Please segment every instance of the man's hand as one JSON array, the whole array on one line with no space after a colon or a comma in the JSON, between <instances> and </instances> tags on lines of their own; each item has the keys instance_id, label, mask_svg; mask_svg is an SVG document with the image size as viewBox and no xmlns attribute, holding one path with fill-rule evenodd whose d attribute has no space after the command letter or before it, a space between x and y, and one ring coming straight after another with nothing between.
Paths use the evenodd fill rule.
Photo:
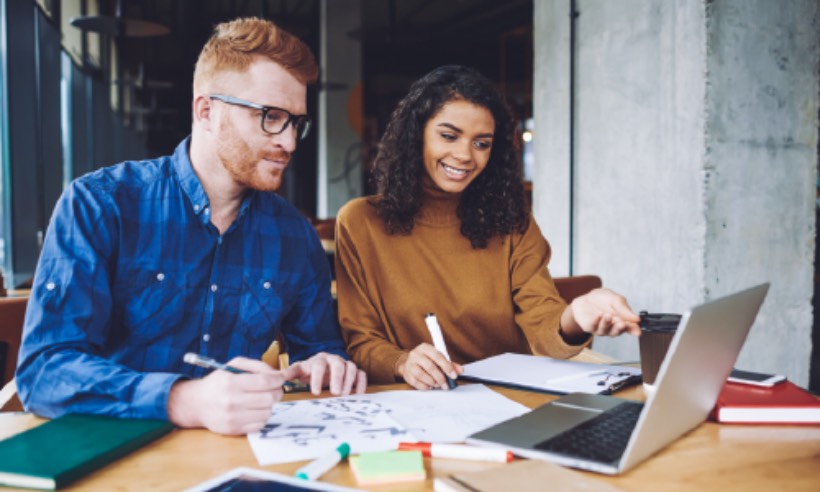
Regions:
<instances>
[{"instance_id":1,"label":"man's hand","mask_svg":"<svg viewBox=\"0 0 820 492\"><path fill-rule=\"evenodd\" d=\"M228 365L249 372L240 374L219 370L214 371L202 379L179 381L172 386L168 400L168 411L169 421L182 428L204 427L214 432L231 435L245 434L257 431L264 426L270 416L273 405L281 399L283 394L282 384L289 378L283 371L277 371L261 361L239 357L230 361Z\"/></svg>"},{"instance_id":2,"label":"man's hand","mask_svg":"<svg viewBox=\"0 0 820 492\"><path fill-rule=\"evenodd\" d=\"M432 345L427 343L421 343L410 352L402 354L396 364L396 372L408 384L419 390L428 390L434 388L448 389L445 374L455 380L463 371L463 367L450 361Z\"/></svg>"},{"instance_id":3,"label":"man's hand","mask_svg":"<svg viewBox=\"0 0 820 492\"><path fill-rule=\"evenodd\" d=\"M641 331L639 324L641 318L632 311L624 297L608 289L599 288L575 299L565 310L562 316L561 325L565 338L577 337L585 333L602 336L617 336L627 332L640 337Z\"/></svg>"},{"instance_id":4,"label":"man's hand","mask_svg":"<svg viewBox=\"0 0 820 492\"><path fill-rule=\"evenodd\" d=\"M306 360L293 363L282 372L287 379L298 379L303 382L310 385L311 391L314 395L319 395L324 387L328 387L332 395L347 395L353 393L364 393L367 383L366 374L357 368L355 364L336 355L321 352Z\"/></svg>"}]
</instances>

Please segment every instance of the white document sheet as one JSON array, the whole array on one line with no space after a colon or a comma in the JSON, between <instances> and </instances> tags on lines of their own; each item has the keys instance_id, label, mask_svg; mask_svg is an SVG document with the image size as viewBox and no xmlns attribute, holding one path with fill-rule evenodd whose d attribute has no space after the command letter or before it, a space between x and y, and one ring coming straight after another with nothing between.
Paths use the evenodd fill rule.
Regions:
<instances>
[{"instance_id":1,"label":"white document sheet","mask_svg":"<svg viewBox=\"0 0 820 492\"><path fill-rule=\"evenodd\" d=\"M623 386L640 382L641 370L635 367L579 362L552 358L544 356L506 353L464 365L465 370L462 376L472 380L503 385L556 393L569 393L578 392L594 394L607 394Z\"/></svg>"},{"instance_id":2,"label":"white document sheet","mask_svg":"<svg viewBox=\"0 0 820 492\"><path fill-rule=\"evenodd\" d=\"M397 421L405 426L418 440L426 442L463 442L467 436L501 422L524 414L531 409L488 388L482 384L460 384L455 390L405 391L393 391L378 393L369 396L377 397L382 404L391 409L390 415Z\"/></svg>"},{"instance_id":3,"label":"white document sheet","mask_svg":"<svg viewBox=\"0 0 820 492\"><path fill-rule=\"evenodd\" d=\"M348 442L353 454L365 451L379 451L396 449L399 442L461 442L469 435L492 425L527 412L528 408L505 397L480 384L468 384L449 391L438 390L424 391L406 390L279 403L275 406L266 426L259 432L248 435L249 442L260 465L266 465L319 458L330 452L343 442Z\"/></svg>"},{"instance_id":4,"label":"white document sheet","mask_svg":"<svg viewBox=\"0 0 820 492\"><path fill-rule=\"evenodd\" d=\"M333 451L342 442L348 443L352 454L364 452L396 449L400 441L416 442L416 438L389 416L389 409L367 395L352 396L283 402L274 405L271 416L261 431L248 435L249 442L260 465L267 465L318 458Z\"/></svg>"}]
</instances>

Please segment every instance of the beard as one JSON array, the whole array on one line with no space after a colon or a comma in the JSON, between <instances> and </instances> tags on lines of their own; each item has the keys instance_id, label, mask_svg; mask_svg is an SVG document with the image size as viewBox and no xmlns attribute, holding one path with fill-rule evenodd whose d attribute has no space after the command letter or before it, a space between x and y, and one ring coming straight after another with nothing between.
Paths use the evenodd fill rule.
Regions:
<instances>
[{"instance_id":1,"label":"beard","mask_svg":"<svg viewBox=\"0 0 820 492\"><path fill-rule=\"evenodd\" d=\"M262 151L255 151L239 135L232 124L223 119L219 125L220 142L217 149L217 156L230 176L240 185L254 190L271 192L280 189L285 168L267 160L289 162L291 156L289 152L282 150L268 152Z\"/></svg>"}]
</instances>

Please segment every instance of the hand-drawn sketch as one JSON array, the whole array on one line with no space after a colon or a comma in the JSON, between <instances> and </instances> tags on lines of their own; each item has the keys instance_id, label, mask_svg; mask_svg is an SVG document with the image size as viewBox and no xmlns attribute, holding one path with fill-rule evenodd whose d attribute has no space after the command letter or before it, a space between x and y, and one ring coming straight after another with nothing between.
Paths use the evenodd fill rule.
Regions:
<instances>
[{"instance_id":1,"label":"hand-drawn sketch","mask_svg":"<svg viewBox=\"0 0 820 492\"><path fill-rule=\"evenodd\" d=\"M389 409L363 395L354 396L287 402L275 405L267 424L257 433L248 435L249 441L260 465L264 465L311 459L324 455L342 442L348 442L352 453L395 449L400 441L415 442L416 438L389 416Z\"/></svg>"},{"instance_id":2,"label":"hand-drawn sketch","mask_svg":"<svg viewBox=\"0 0 820 492\"><path fill-rule=\"evenodd\" d=\"M470 435L500 422L526 413L530 409L509 399L481 384L461 385L454 390L410 391L391 391L368 395L390 409L390 416L401 424L420 440L427 442L460 442Z\"/></svg>"},{"instance_id":3,"label":"hand-drawn sketch","mask_svg":"<svg viewBox=\"0 0 820 492\"><path fill-rule=\"evenodd\" d=\"M470 384L446 391L392 391L362 395L284 402L274 406L272 414L264 428L256 433L247 436L260 465L264 465L313 459L328 453L342 442L350 444L352 454L368 451L396 450L399 442L414 442L420 440L432 442L460 442L473 433L510 418L521 415L529 409L479 384Z\"/></svg>"}]
</instances>

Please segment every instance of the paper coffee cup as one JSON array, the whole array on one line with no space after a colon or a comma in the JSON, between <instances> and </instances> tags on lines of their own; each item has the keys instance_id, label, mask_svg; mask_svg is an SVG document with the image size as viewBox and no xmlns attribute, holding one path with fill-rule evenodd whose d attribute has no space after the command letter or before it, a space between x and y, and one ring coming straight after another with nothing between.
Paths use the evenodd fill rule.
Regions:
<instances>
[{"instance_id":1,"label":"paper coffee cup","mask_svg":"<svg viewBox=\"0 0 820 492\"><path fill-rule=\"evenodd\" d=\"M641 312L641 320L640 324L642 331L639 341L639 347L642 376L644 387L647 391L652 391L660 367L666 355L679 323L681 316L676 314L653 314Z\"/></svg>"}]
</instances>

